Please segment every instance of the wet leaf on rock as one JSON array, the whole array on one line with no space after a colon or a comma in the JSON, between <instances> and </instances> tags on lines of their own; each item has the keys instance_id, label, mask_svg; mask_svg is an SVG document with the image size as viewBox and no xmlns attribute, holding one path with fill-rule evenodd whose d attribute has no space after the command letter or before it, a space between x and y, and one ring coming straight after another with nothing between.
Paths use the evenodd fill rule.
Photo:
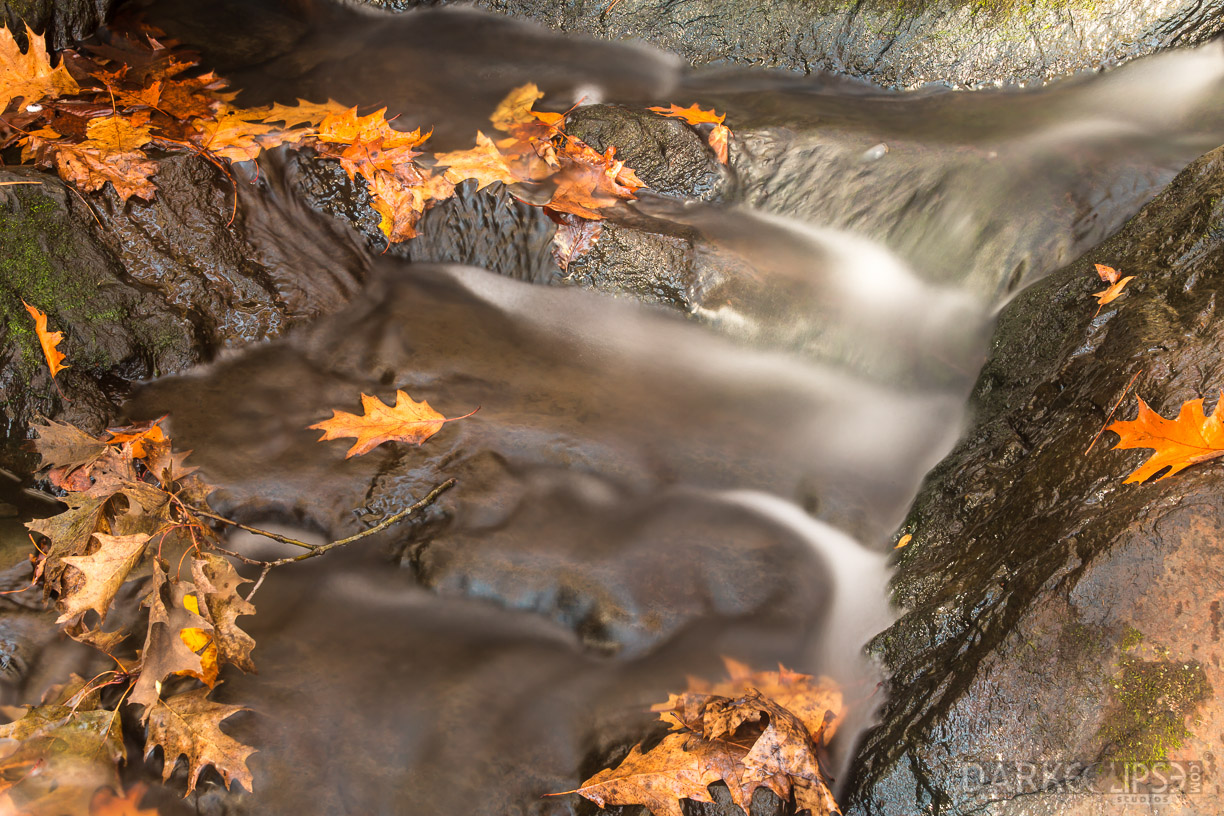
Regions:
<instances>
[{"instance_id":1,"label":"wet leaf on rock","mask_svg":"<svg viewBox=\"0 0 1224 816\"><path fill-rule=\"evenodd\" d=\"M1147 448L1156 451L1149 459L1131 473L1124 483L1142 482L1167 467L1168 471L1159 477L1158 481L1196 464L1224 456L1224 420L1218 402L1216 409L1211 416L1205 416L1202 398L1185 402L1181 407L1177 418L1169 421L1153 410L1138 397L1138 414L1135 420L1114 422L1106 429L1118 433L1119 439L1113 449Z\"/></svg>"}]
</instances>

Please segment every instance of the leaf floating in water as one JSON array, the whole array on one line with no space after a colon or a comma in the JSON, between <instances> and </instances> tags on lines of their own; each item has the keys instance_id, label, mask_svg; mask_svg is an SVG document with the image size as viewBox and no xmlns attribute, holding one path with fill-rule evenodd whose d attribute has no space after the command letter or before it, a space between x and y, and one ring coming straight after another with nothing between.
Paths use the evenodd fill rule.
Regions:
<instances>
[{"instance_id":1,"label":"leaf floating in water","mask_svg":"<svg viewBox=\"0 0 1224 816\"><path fill-rule=\"evenodd\" d=\"M1203 413L1203 398L1184 402L1176 420L1166 420L1138 397L1138 414L1136 420L1115 422L1106 429L1118 434L1120 438L1113 449L1145 448L1154 450L1155 454L1128 476L1124 483L1142 482L1168 466L1169 471L1159 477L1158 481L1179 472L1192 465L1224 456L1224 417L1218 404L1210 418ZM1224 390L1220 394L1224 402Z\"/></svg>"},{"instance_id":2,"label":"leaf floating in water","mask_svg":"<svg viewBox=\"0 0 1224 816\"><path fill-rule=\"evenodd\" d=\"M471 416L475 411L463 416L448 419L433 409L425 401L417 402L401 390L396 392L396 402L394 406L387 405L376 397L361 394L364 415L358 415L334 409L332 418L316 423L308 428L322 430L325 434L317 441L324 441L353 436L358 440L346 454L345 459L361 455L388 441L400 441L421 444L439 431L444 423Z\"/></svg>"}]
</instances>

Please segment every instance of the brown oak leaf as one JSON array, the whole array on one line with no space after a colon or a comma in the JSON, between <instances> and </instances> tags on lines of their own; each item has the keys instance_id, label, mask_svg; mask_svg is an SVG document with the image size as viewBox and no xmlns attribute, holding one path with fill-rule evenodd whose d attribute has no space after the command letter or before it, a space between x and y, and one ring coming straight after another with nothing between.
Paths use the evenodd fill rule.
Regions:
<instances>
[{"instance_id":1,"label":"brown oak leaf","mask_svg":"<svg viewBox=\"0 0 1224 816\"><path fill-rule=\"evenodd\" d=\"M204 665L201 656L184 641L180 633L187 629L197 629L211 635L212 627L205 619L191 610L185 597L195 595L195 587L188 582L170 580L161 564L155 559L151 589L144 602L149 608L149 623L144 647L140 674L129 695L129 701L134 704L146 706L144 717L148 717L159 701L162 683L169 675L183 675L192 676L211 685L215 684L217 673Z\"/></svg>"},{"instance_id":2,"label":"brown oak leaf","mask_svg":"<svg viewBox=\"0 0 1224 816\"><path fill-rule=\"evenodd\" d=\"M193 580L202 597L199 613L213 626L213 635L222 661L232 664L247 672L254 672L255 668L250 654L255 645L254 639L236 624L236 617L255 614L255 607L238 594L238 587L250 581L241 577L227 559L211 553L202 553L192 560Z\"/></svg>"},{"instance_id":3,"label":"brown oak leaf","mask_svg":"<svg viewBox=\"0 0 1224 816\"><path fill-rule=\"evenodd\" d=\"M100 546L90 555L63 557L62 562L80 572L81 580L75 580L71 574L66 578L57 607L61 613L56 623L64 623L92 609L104 621L115 595L143 556L149 534L114 536L95 532L93 536Z\"/></svg>"},{"instance_id":4,"label":"brown oak leaf","mask_svg":"<svg viewBox=\"0 0 1224 816\"><path fill-rule=\"evenodd\" d=\"M83 701L76 706L48 704L28 708L21 718L0 727L0 780L10 780L11 786L0 799L0 807L11 804L15 809L4 813L61 814L87 813L93 793L101 786L121 787L117 766L126 759L119 718L114 711L91 710L91 702Z\"/></svg>"},{"instance_id":5,"label":"brown oak leaf","mask_svg":"<svg viewBox=\"0 0 1224 816\"><path fill-rule=\"evenodd\" d=\"M568 273L569 264L574 260L588 253L595 245L602 233L602 222L585 219L566 213L558 213L556 218L559 222L552 244L552 254L562 272Z\"/></svg>"},{"instance_id":6,"label":"brown oak leaf","mask_svg":"<svg viewBox=\"0 0 1224 816\"><path fill-rule=\"evenodd\" d=\"M203 687L155 701L148 713L148 734L145 747L146 756L159 746L164 750L163 779L169 778L179 757L186 756L188 765L188 795L194 790L206 765L213 765L222 777L227 788L235 781L253 791L253 779L245 761L255 751L222 732L218 725L230 716L246 709L242 706L220 704L207 699L208 689Z\"/></svg>"}]
</instances>

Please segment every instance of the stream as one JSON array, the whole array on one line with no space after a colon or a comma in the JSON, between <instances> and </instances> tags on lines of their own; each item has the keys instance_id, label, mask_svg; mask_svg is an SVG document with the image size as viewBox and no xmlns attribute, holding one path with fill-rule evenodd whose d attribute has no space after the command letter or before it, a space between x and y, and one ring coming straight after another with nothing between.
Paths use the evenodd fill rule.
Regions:
<instances>
[{"instance_id":1,"label":"stream","mask_svg":"<svg viewBox=\"0 0 1224 816\"><path fill-rule=\"evenodd\" d=\"M878 670L862 655L865 642L890 623L888 550L925 474L952 448L966 421L966 398L988 349L992 317L1010 296L1102 241L1196 156L1224 141L1224 49L1217 45L1164 55L1034 91L887 94L837 77L681 66L674 57L641 46L582 40L472 10L431 8L389 16L317 3L148 1L145 14L242 89L244 105L301 98L389 107L399 127L433 126L433 150L464 149L507 90L535 81L553 111L598 102L633 106L700 103L723 112L741 140L733 149L733 200L694 203L644 195L637 217L693 237L713 261L696 266L687 313L573 286L545 286L468 265L412 262L376 247L333 260L336 276L361 282L350 303L276 340L228 351L196 370L142 384L127 407L132 421L168 414L170 435L215 486L212 507L234 519L324 541L355 533L413 502L448 477L458 483L420 518L311 562L273 571L256 598L259 614L242 622L256 640L257 675L227 674L215 698L251 708L225 727L254 748L255 793L207 786L188 800L160 797L162 813L549 814L587 813L577 796L543 797L571 789L653 728L649 705L684 687L686 676L720 677L723 657L833 676L854 705L833 746L833 778L842 780L879 701ZM346 461L343 442L320 443L308 426L372 393L388 401L399 388L452 417L480 408L419 447L394 444ZM278 156L241 197L247 218L276 226L285 258L311 244L326 216L277 194ZM242 535L229 545L255 557L281 553L276 544Z\"/></svg>"}]
</instances>

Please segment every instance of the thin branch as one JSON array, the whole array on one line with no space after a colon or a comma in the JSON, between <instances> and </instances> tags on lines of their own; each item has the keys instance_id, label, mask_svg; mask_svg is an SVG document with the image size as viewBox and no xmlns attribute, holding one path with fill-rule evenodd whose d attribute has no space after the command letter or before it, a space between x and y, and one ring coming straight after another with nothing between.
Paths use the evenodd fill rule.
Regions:
<instances>
[{"instance_id":1,"label":"thin branch","mask_svg":"<svg viewBox=\"0 0 1224 816\"><path fill-rule=\"evenodd\" d=\"M409 507L388 517L378 524L359 533L315 547L308 552L295 556L269 561L259 561L217 549L229 555L234 555L247 564L262 566L262 570L246 600L250 601L263 582L268 573L275 567L306 560L320 555L332 549L344 546L382 531L415 513L433 504L439 496L454 486L456 482L455 478L450 478L434 487L427 495Z\"/></svg>"},{"instance_id":2,"label":"thin branch","mask_svg":"<svg viewBox=\"0 0 1224 816\"><path fill-rule=\"evenodd\" d=\"M269 531L248 526L190 505L183 504L191 512L234 526L251 533L309 550L315 550L316 546Z\"/></svg>"}]
</instances>

